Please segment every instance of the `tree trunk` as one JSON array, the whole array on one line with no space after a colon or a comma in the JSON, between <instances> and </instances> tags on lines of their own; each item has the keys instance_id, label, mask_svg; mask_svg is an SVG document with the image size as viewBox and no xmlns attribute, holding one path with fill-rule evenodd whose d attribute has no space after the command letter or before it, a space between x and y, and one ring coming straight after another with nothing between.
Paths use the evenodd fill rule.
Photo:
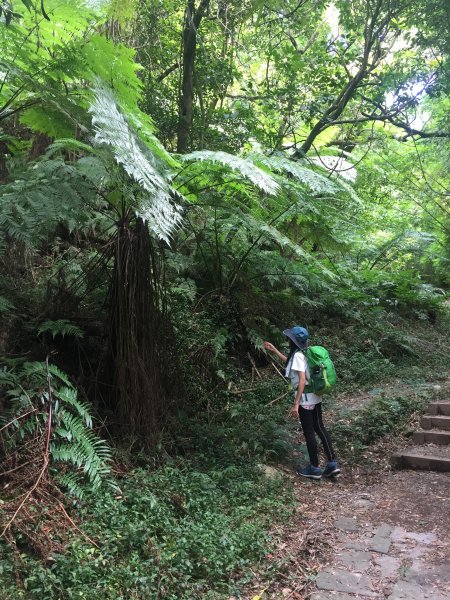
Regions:
<instances>
[{"instance_id":1,"label":"tree trunk","mask_svg":"<svg viewBox=\"0 0 450 600\"><path fill-rule=\"evenodd\" d=\"M115 247L114 268L110 298L110 337L113 395L117 415L124 434L136 436L149 446L154 444L161 429L162 420L175 393L174 385L180 376L173 351L174 345L174 336L167 316L160 277L161 267L146 224L139 218L133 224L125 217L119 227Z\"/></svg>"},{"instance_id":2,"label":"tree trunk","mask_svg":"<svg viewBox=\"0 0 450 600\"><path fill-rule=\"evenodd\" d=\"M209 5L210 0L202 0L196 10L195 5L195 0L189 0L185 12L185 19L183 33L183 64L179 111L178 139L177 144L177 152L182 153L187 152L189 137L193 119L194 87L193 78L197 40L197 32L203 17Z\"/></svg>"}]
</instances>

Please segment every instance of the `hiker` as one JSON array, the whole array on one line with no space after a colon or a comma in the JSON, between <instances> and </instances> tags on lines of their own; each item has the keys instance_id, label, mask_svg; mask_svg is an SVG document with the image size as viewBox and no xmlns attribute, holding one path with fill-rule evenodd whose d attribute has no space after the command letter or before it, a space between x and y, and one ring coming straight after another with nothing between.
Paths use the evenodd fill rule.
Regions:
<instances>
[{"instance_id":1,"label":"hiker","mask_svg":"<svg viewBox=\"0 0 450 600\"><path fill-rule=\"evenodd\" d=\"M312 393L304 393L304 389L310 378L309 370L305 354L308 347L309 334L305 327L295 326L282 332L290 340L290 351L287 357L268 341L264 342L264 348L275 354L286 363L285 376L290 378L295 394L295 399L292 413L295 418L299 418L305 438L310 461L308 466L297 469L297 475L319 480L322 476L331 477L341 473L333 450L330 437L323 424L322 417L322 397ZM319 436L328 460L326 467L323 471L319 468L318 450L315 432Z\"/></svg>"}]
</instances>

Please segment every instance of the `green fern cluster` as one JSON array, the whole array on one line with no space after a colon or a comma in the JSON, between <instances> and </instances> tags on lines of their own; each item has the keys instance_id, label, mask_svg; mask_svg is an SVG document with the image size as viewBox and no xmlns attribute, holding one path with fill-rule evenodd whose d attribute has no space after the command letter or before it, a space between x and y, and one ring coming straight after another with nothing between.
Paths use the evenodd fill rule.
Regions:
<instances>
[{"instance_id":1,"label":"green fern cluster","mask_svg":"<svg viewBox=\"0 0 450 600\"><path fill-rule=\"evenodd\" d=\"M77 391L63 372L54 365L40 362L26 362L17 370L3 368L0 372L0 385L4 390L8 400L9 408L1 420L5 426L7 435L6 448L7 453L17 452L20 456L22 448L33 439L38 439L45 431L48 420L48 402L52 402L52 424L50 446L51 471L59 484L77 497L82 497L84 487L98 488L104 480L109 478L110 471L111 451L105 441L99 438L93 430L92 416L87 405L78 399ZM48 384L50 378L50 395Z\"/></svg>"},{"instance_id":2,"label":"green fern cluster","mask_svg":"<svg viewBox=\"0 0 450 600\"><path fill-rule=\"evenodd\" d=\"M2 187L2 200L0 204L0 230L3 234L21 242L29 248L35 248L55 232L57 225L64 224L69 231L87 232L96 226L99 217L91 210L100 207L95 188L86 174L86 160L78 167L67 164L60 158L52 159L45 158L31 166L20 174L20 178Z\"/></svg>"}]
</instances>

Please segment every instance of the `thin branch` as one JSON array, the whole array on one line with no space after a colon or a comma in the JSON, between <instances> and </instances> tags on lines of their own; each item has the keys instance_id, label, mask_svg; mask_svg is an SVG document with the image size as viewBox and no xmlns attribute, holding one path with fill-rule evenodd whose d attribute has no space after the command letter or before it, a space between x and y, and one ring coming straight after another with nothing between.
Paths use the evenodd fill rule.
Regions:
<instances>
[{"instance_id":1,"label":"thin branch","mask_svg":"<svg viewBox=\"0 0 450 600\"><path fill-rule=\"evenodd\" d=\"M23 414L18 417L16 417L12 420L0 428L0 432L7 428L13 423L37 411L37 410L35 407L34 409Z\"/></svg>"}]
</instances>

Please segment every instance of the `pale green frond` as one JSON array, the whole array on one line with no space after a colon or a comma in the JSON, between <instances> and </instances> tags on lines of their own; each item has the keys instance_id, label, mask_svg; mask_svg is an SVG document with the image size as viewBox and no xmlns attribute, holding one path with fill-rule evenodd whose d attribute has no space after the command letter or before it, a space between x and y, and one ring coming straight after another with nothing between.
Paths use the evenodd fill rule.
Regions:
<instances>
[{"instance_id":1,"label":"pale green frond","mask_svg":"<svg viewBox=\"0 0 450 600\"><path fill-rule=\"evenodd\" d=\"M130 178L137 182L148 194L135 208L137 215L146 220L151 230L160 238L168 242L174 229L181 221L181 209L173 200L175 193L170 184L166 165L141 142L136 134L131 128L119 108L111 91L99 85L94 91L94 99L89 109L92 116L92 121L96 132L93 141L95 145L106 145L112 148L116 162L121 165Z\"/></svg>"},{"instance_id":2,"label":"pale green frond","mask_svg":"<svg viewBox=\"0 0 450 600\"><path fill-rule=\"evenodd\" d=\"M254 162L262 165L276 172L288 174L308 187L312 192L319 193L335 193L337 190L336 184L327 177L315 171L304 162L292 160L286 156L276 155L271 156L252 154L248 158Z\"/></svg>"},{"instance_id":3,"label":"pale green frond","mask_svg":"<svg viewBox=\"0 0 450 600\"><path fill-rule=\"evenodd\" d=\"M287 247L299 258L308 259L310 258L310 254L306 252L298 245L293 242L286 236L282 234L275 228L265 223L261 223L260 230L266 233L266 235L279 245L282 247Z\"/></svg>"},{"instance_id":4,"label":"pale green frond","mask_svg":"<svg viewBox=\"0 0 450 600\"><path fill-rule=\"evenodd\" d=\"M180 159L185 162L200 161L208 161L214 163L218 163L240 173L245 178L249 179L253 184L266 193L273 195L277 194L280 188L278 184L270 173L268 173L256 165L252 161L221 151L214 151L202 150L181 156Z\"/></svg>"}]
</instances>

